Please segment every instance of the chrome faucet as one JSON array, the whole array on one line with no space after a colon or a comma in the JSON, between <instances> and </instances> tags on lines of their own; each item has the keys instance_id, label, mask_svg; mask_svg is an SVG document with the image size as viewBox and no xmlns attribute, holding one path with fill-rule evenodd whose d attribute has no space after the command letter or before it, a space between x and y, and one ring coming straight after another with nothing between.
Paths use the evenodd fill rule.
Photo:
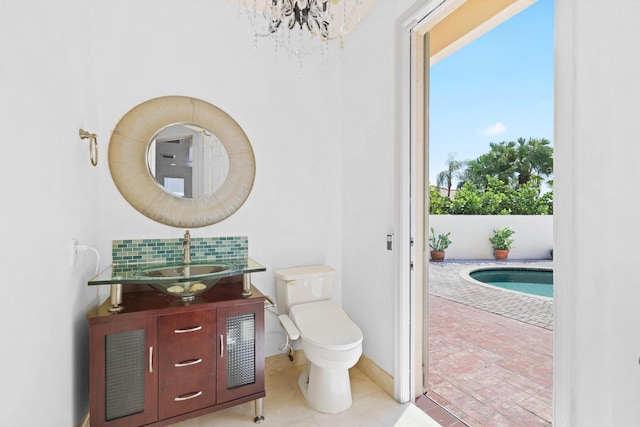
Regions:
<instances>
[{"instance_id":1,"label":"chrome faucet","mask_svg":"<svg viewBox=\"0 0 640 427\"><path fill-rule=\"evenodd\" d=\"M190 234L189 230L186 230L182 244L183 252L183 264L186 264L191 263L191 258L190 247L191 243Z\"/></svg>"}]
</instances>

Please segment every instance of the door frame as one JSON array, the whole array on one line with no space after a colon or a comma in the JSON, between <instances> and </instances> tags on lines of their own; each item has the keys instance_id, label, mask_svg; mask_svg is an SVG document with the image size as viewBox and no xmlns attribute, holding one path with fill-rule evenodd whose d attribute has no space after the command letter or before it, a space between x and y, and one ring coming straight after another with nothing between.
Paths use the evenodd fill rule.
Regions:
<instances>
[{"instance_id":1,"label":"door frame","mask_svg":"<svg viewBox=\"0 0 640 427\"><path fill-rule=\"evenodd\" d=\"M446 3L452 3L460 0L447 0L441 2L430 0L415 5L397 20L396 33L396 71L398 76L396 91L396 116L397 130L396 161L400 173L396 175L398 194L396 206L399 233L397 257L398 284L396 298L396 331L395 346L396 350L394 384L394 398L401 403L413 401L416 394L416 354L423 354L423 349L416 346L416 331L423 328L417 328L416 309L417 286L425 289L423 279L426 273L417 278L411 266L422 251L413 248L424 248L424 237L416 233L417 221L422 221L422 217L417 218L415 202L416 190L423 186L417 185L416 172L419 167L427 177L428 165L423 162L416 162L415 150L420 143L414 124L416 123L415 95L416 91L415 65L416 57L414 50L416 39L416 30L424 20ZM428 153L428 146L425 141L424 152ZM426 330L422 330L422 336L427 337ZM422 346L427 344L422 339Z\"/></svg>"},{"instance_id":2,"label":"door frame","mask_svg":"<svg viewBox=\"0 0 640 427\"><path fill-rule=\"evenodd\" d=\"M416 377L427 386L428 347L428 323L425 318L428 313L428 261L426 248L428 223L428 212L416 210L416 190L424 191L424 183L417 183L418 176L428 177L428 133L423 129L425 137L421 141L416 130L416 97L418 85L415 73L417 57L415 53L416 37L428 36L429 30L468 0L420 0L396 20L395 42L396 76L396 165L399 172L396 176L396 214L398 230L397 273L396 313L394 398L401 403L412 401L416 393ZM478 25L437 55L438 60L451 53L533 4L537 0L515 0L488 20ZM419 255L424 265L418 278L411 267ZM422 319L416 318L416 295L422 295ZM421 359L423 372L416 376L416 360ZM416 156L416 148L422 143L423 156ZM428 117L424 117L425 129L428 129ZM425 100L424 110L428 112L428 101ZM416 335L417 331L421 332L420 341ZM428 80L424 85L428 89ZM417 340L421 348L416 345ZM423 74L428 75L428 70Z\"/></svg>"}]
</instances>

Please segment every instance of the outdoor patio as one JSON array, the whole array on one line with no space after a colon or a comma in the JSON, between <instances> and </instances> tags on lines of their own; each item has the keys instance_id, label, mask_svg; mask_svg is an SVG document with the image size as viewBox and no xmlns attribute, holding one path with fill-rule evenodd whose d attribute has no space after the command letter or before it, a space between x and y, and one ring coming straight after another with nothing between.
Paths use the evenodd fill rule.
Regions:
<instances>
[{"instance_id":1,"label":"outdoor patio","mask_svg":"<svg viewBox=\"0 0 640 427\"><path fill-rule=\"evenodd\" d=\"M487 287L467 282L460 277L460 271L475 267L495 265L552 267L552 261L520 261L496 262L495 261L450 261L429 264L429 346L429 390L426 396L470 426L550 426L552 419L553 304L551 300ZM416 403L444 426L453 425L456 421L451 417L438 419L428 399L422 398Z\"/></svg>"}]
</instances>

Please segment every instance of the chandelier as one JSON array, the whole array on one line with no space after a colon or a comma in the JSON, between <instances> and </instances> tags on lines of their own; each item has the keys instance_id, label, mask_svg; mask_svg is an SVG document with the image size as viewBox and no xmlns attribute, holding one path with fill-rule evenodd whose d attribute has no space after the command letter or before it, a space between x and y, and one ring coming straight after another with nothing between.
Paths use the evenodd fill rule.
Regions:
<instances>
[{"instance_id":1,"label":"chandelier","mask_svg":"<svg viewBox=\"0 0 640 427\"><path fill-rule=\"evenodd\" d=\"M248 17L256 37L255 45L259 37L271 37L276 39L276 48L281 47L298 58L302 57L319 49L324 52L328 41L338 39L342 48L344 37L360 19L360 7L363 0L243 0L243 5L248 11Z\"/></svg>"},{"instance_id":2,"label":"chandelier","mask_svg":"<svg viewBox=\"0 0 640 427\"><path fill-rule=\"evenodd\" d=\"M315 35L318 35L324 39L330 39L330 26L332 19L332 14L329 9L329 3L336 5L339 0L272 0L269 10L269 14L271 21L269 28L269 33L275 33L283 23L289 30L293 29L296 25L301 29L305 28Z\"/></svg>"}]
</instances>

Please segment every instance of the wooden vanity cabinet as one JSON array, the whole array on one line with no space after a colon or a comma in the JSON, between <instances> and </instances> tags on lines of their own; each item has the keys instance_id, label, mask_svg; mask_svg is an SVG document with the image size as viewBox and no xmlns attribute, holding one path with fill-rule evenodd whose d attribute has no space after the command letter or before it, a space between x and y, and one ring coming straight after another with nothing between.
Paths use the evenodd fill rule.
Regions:
<instances>
[{"instance_id":1,"label":"wooden vanity cabinet","mask_svg":"<svg viewBox=\"0 0 640 427\"><path fill-rule=\"evenodd\" d=\"M231 406L264 397L264 297L254 288L250 298L242 297L242 282L230 278L218 283L215 287L192 302L184 303L138 285L138 291L124 293L124 310L116 314L108 313L109 304L104 304L89 317L90 373L90 418L92 427L111 426L117 427L164 426Z\"/></svg>"}]
</instances>

